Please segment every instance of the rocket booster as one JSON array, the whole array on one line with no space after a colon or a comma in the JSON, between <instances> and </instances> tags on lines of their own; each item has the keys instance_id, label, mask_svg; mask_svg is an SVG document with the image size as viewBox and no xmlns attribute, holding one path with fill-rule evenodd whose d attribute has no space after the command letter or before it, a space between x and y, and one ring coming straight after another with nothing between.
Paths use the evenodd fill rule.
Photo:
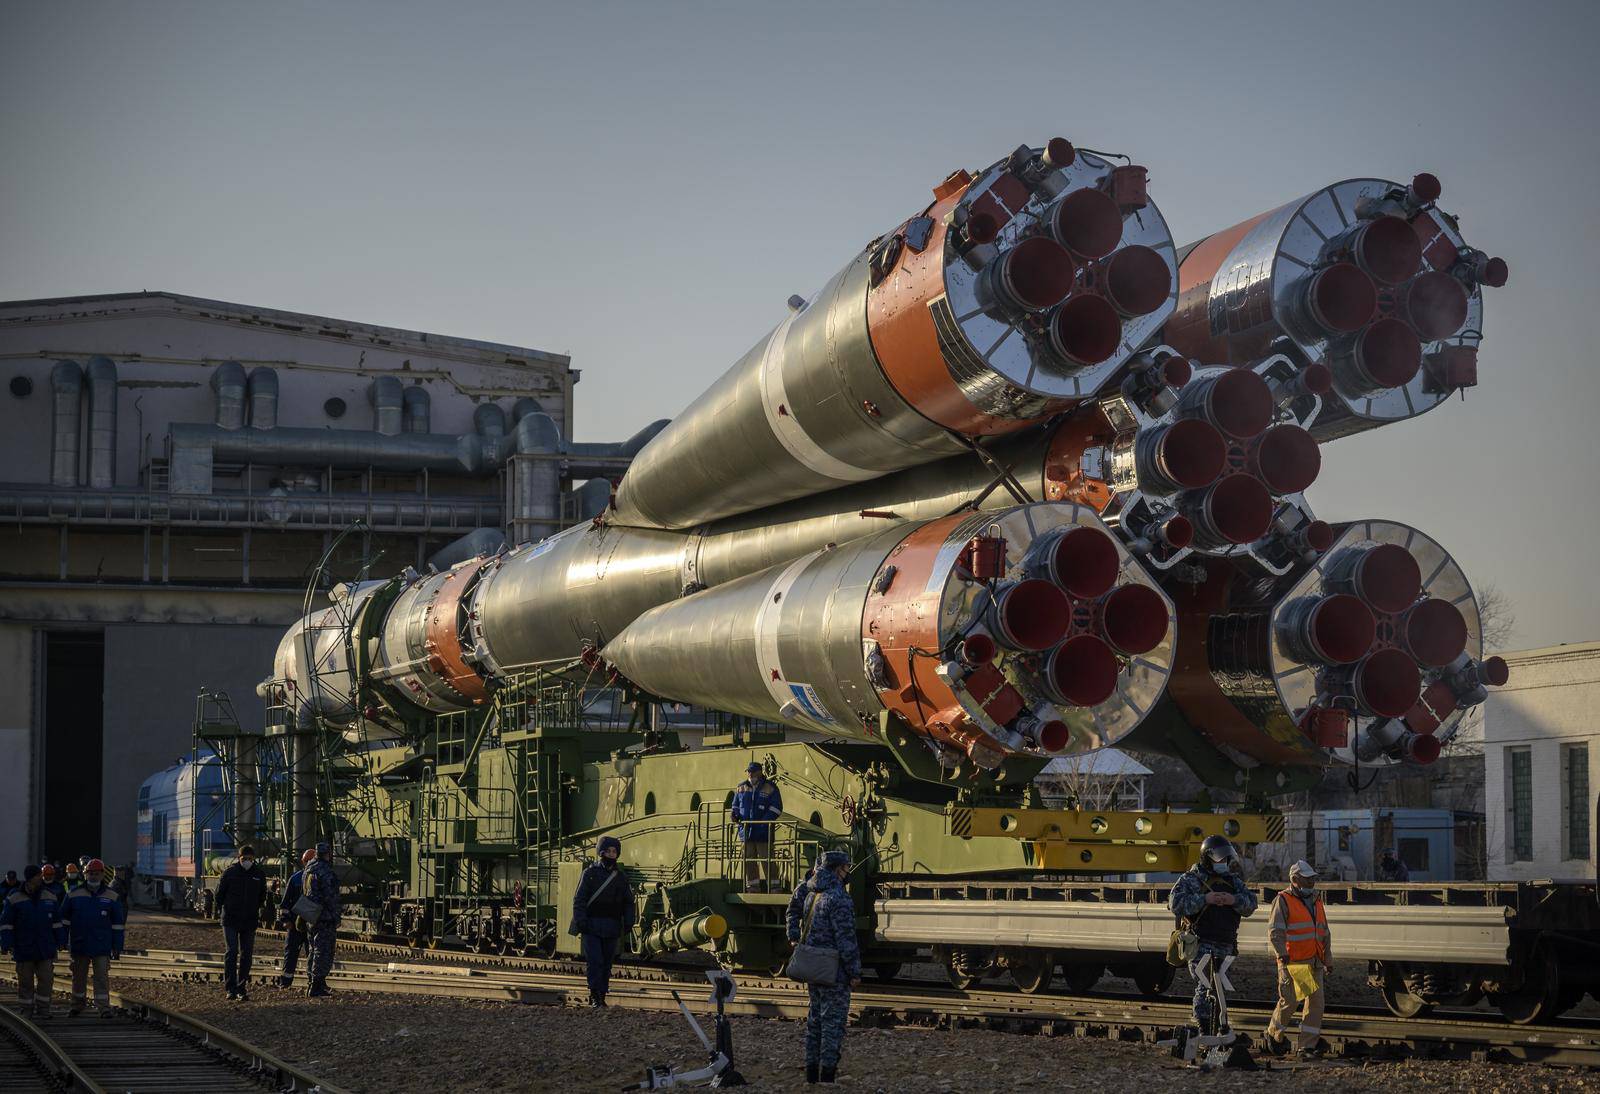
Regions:
<instances>
[{"instance_id":1,"label":"rocket booster","mask_svg":"<svg viewBox=\"0 0 1600 1094\"><path fill-rule=\"evenodd\" d=\"M1434 176L1421 173L1409 185L1369 178L1336 183L1194 243L1181 251L1178 303L1161 337L1180 352L1211 364L1247 364L1278 351L1331 369L1332 391L1311 430L1320 439L1331 439L1421 414L1477 380L1477 350L1482 338L1482 288L1506 283L1508 264L1466 244L1456 220L1437 205L1441 186Z\"/></svg>"},{"instance_id":2,"label":"rocket booster","mask_svg":"<svg viewBox=\"0 0 1600 1094\"><path fill-rule=\"evenodd\" d=\"M641 451L618 487L612 519L626 525L682 529L882 475L962 451L969 438L1013 433L1094 395L1165 321L1175 301L1176 261L1169 231L1146 192L1144 168L1116 165L1058 138L1039 149L1023 147L975 176L958 170L935 189L932 204L859 253L811 299L792 298L793 312Z\"/></svg>"}]
</instances>

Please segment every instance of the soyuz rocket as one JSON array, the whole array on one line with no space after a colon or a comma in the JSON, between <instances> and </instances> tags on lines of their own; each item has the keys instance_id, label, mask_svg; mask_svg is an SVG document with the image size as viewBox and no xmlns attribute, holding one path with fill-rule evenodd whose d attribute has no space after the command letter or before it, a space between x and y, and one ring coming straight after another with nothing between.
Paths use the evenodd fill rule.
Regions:
<instances>
[{"instance_id":1,"label":"soyuz rocket","mask_svg":"<svg viewBox=\"0 0 1600 1094\"><path fill-rule=\"evenodd\" d=\"M791 297L788 315L638 453L602 516L539 542L430 573L336 589L337 604L301 619L284 637L263 693L352 731L384 736L417 711L441 713L482 703L512 673L577 660L656 696L864 740L894 724L949 771L994 772L1011 756L1075 755L1117 743L1217 761L1244 787L1249 772L1430 763L1506 666L1483 653L1477 603L1459 564L1425 532L1391 520L1324 523L1306 502L1327 442L1425 413L1476 381L1484 288L1506 283L1507 263L1471 247L1442 207L1437 178L1344 180L1178 249L1137 165L1119 164L1058 138L942 180L924 207L858 252L811 298ZM382 613L360 667L366 689L332 686L353 653L336 625L365 610Z\"/></svg>"}]
</instances>

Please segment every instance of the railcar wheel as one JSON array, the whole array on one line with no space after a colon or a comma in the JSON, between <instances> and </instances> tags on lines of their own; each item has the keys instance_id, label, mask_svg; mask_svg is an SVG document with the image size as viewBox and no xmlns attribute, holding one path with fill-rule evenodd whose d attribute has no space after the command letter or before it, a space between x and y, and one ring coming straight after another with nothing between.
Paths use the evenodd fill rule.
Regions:
<instances>
[{"instance_id":1,"label":"railcar wheel","mask_svg":"<svg viewBox=\"0 0 1600 1094\"><path fill-rule=\"evenodd\" d=\"M1074 994L1081 994L1092 990L1104 973L1103 964L1096 962L1074 962L1064 962L1061 966L1067 990Z\"/></svg>"},{"instance_id":2,"label":"railcar wheel","mask_svg":"<svg viewBox=\"0 0 1600 1094\"><path fill-rule=\"evenodd\" d=\"M1522 987L1516 991L1490 993L1489 1000L1510 1023L1521 1025L1532 1024L1553 1018L1559 1011L1560 983L1560 971L1550 952L1541 946L1535 953L1525 973Z\"/></svg>"},{"instance_id":3,"label":"railcar wheel","mask_svg":"<svg viewBox=\"0 0 1600 1094\"><path fill-rule=\"evenodd\" d=\"M1028 994L1036 993L1049 986L1054 964L1048 953L1032 948L1019 950L1012 954L1008 962L1008 971L1013 984L1021 991Z\"/></svg>"},{"instance_id":4,"label":"railcar wheel","mask_svg":"<svg viewBox=\"0 0 1600 1094\"><path fill-rule=\"evenodd\" d=\"M1403 984L1387 979L1380 991L1386 1008L1394 1015L1401 1018L1414 1018L1431 1012L1432 1006L1420 997L1407 990Z\"/></svg>"},{"instance_id":5,"label":"railcar wheel","mask_svg":"<svg viewBox=\"0 0 1600 1094\"><path fill-rule=\"evenodd\" d=\"M1163 959L1143 963L1132 978L1139 991L1147 997L1156 998L1163 996L1171 988L1177 970Z\"/></svg>"}]
</instances>

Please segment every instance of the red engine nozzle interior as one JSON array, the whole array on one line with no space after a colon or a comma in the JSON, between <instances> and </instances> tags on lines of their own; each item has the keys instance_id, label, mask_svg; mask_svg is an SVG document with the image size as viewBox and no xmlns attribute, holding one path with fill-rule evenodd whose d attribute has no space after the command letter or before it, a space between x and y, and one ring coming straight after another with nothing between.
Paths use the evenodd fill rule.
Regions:
<instances>
[{"instance_id":1,"label":"red engine nozzle interior","mask_svg":"<svg viewBox=\"0 0 1600 1094\"><path fill-rule=\"evenodd\" d=\"M1274 495L1301 493L1315 481L1320 470L1320 448L1310 432L1297 425L1286 423L1270 427L1256 440L1251 451L1251 467Z\"/></svg>"},{"instance_id":2,"label":"red engine nozzle interior","mask_svg":"<svg viewBox=\"0 0 1600 1094\"><path fill-rule=\"evenodd\" d=\"M1227 458L1227 444L1220 431L1206 421L1199 419L1183 419L1168 425L1156 427L1147 442L1154 466L1149 469L1158 481L1152 484L1155 493L1168 493L1176 489L1197 489L1210 485L1222 474Z\"/></svg>"},{"instance_id":3,"label":"red engine nozzle interior","mask_svg":"<svg viewBox=\"0 0 1600 1094\"><path fill-rule=\"evenodd\" d=\"M1174 278L1173 272L1158 252L1144 245L1131 245L1116 252L1106 265L1105 276L1106 293L1119 312L1124 316L1135 317L1146 315L1158 309L1172 295Z\"/></svg>"},{"instance_id":4,"label":"red engine nozzle interior","mask_svg":"<svg viewBox=\"0 0 1600 1094\"><path fill-rule=\"evenodd\" d=\"M1385 317L1371 324L1357 339L1354 351L1354 359L1361 374L1377 389L1396 388L1410 382L1420 369L1422 358L1422 340L1410 325L1397 318Z\"/></svg>"},{"instance_id":5,"label":"red engine nozzle interior","mask_svg":"<svg viewBox=\"0 0 1600 1094\"><path fill-rule=\"evenodd\" d=\"M1051 233L1056 241L1076 254L1091 260L1103 258L1115 250L1123 234L1123 217L1117 203L1110 195L1095 189L1079 189L1068 194L1057 203L1050 224Z\"/></svg>"},{"instance_id":6,"label":"red engine nozzle interior","mask_svg":"<svg viewBox=\"0 0 1600 1094\"><path fill-rule=\"evenodd\" d=\"M1451 274L1440 271L1430 271L1420 275L1403 287L1400 306L1421 339L1429 342L1450 336L1460 329L1466 320L1468 309L1468 296L1465 287Z\"/></svg>"},{"instance_id":7,"label":"red engine nozzle interior","mask_svg":"<svg viewBox=\"0 0 1600 1094\"><path fill-rule=\"evenodd\" d=\"M1049 326L1050 345L1056 353L1072 361L1086 365L1098 364L1115 352L1122 338L1122 321L1115 307L1104 298L1090 293L1080 293L1067 300L1056 312Z\"/></svg>"},{"instance_id":8,"label":"red engine nozzle interior","mask_svg":"<svg viewBox=\"0 0 1600 1094\"><path fill-rule=\"evenodd\" d=\"M1376 636L1376 620L1370 609L1357 597L1347 594L1334 594L1295 608L1285 621L1287 631L1285 644L1292 655L1310 663L1349 664L1358 661L1368 652Z\"/></svg>"},{"instance_id":9,"label":"red engine nozzle interior","mask_svg":"<svg viewBox=\"0 0 1600 1094\"><path fill-rule=\"evenodd\" d=\"M1066 530L1050 546L1048 557L1048 570L1051 580L1073 598L1092 599L1102 596L1114 585L1121 567L1121 561L1116 545L1110 536L1096 528L1079 527Z\"/></svg>"},{"instance_id":10,"label":"red engine nozzle interior","mask_svg":"<svg viewBox=\"0 0 1600 1094\"><path fill-rule=\"evenodd\" d=\"M1167 607L1159 593L1144 584L1128 584L1111 591L1100 601L1101 628L1105 638L1113 648L1124 655L1134 656L1155 649L1167 634L1169 621Z\"/></svg>"},{"instance_id":11,"label":"red engine nozzle interior","mask_svg":"<svg viewBox=\"0 0 1600 1094\"><path fill-rule=\"evenodd\" d=\"M1362 708L1378 716L1396 718L1403 716L1412 709L1421 693L1421 673L1410 655L1399 649L1387 648L1372 652L1358 664L1352 678L1355 699Z\"/></svg>"},{"instance_id":12,"label":"red engine nozzle interior","mask_svg":"<svg viewBox=\"0 0 1600 1094\"><path fill-rule=\"evenodd\" d=\"M1386 285L1397 285L1416 275L1420 269L1423 256L1421 242L1410 224L1399 216L1385 215L1370 221L1357 231L1352 242L1352 253L1358 266L1376 281Z\"/></svg>"},{"instance_id":13,"label":"red engine nozzle interior","mask_svg":"<svg viewBox=\"0 0 1600 1094\"><path fill-rule=\"evenodd\" d=\"M1357 331L1371 320L1377 309L1377 290L1371 278L1353 263L1341 262L1322 269L1312 277L1307 293L1307 305L1313 320L1326 331L1337 334Z\"/></svg>"},{"instance_id":14,"label":"red engine nozzle interior","mask_svg":"<svg viewBox=\"0 0 1600 1094\"><path fill-rule=\"evenodd\" d=\"M1012 649L1027 651L1041 651L1055 645L1066 633L1071 621L1071 602L1063 591L1050 581L1032 579L1022 581L1001 590L993 609L994 627L998 639Z\"/></svg>"},{"instance_id":15,"label":"red engine nozzle interior","mask_svg":"<svg viewBox=\"0 0 1600 1094\"><path fill-rule=\"evenodd\" d=\"M1273 499L1266 485L1249 475L1233 475L1225 478L1203 491L1196 491L1184 496L1182 503L1195 529L1196 537L1214 545L1251 543L1265 535L1270 526L1274 507Z\"/></svg>"},{"instance_id":16,"label":"red engine nozzle interior","mask_svg":"<svg viewBox=\"0 0 1600 1094\"><path fill-rule=\"evenodd\" d=\"M1467 625L1460 611L1447 601L1435 597L1418 602L1406 612L1401 623L1401 640L1405 647L1419 663L1430 668L1442 667L1451 663L1465 650L1468 637Z\"/></svg>"},{"instance_id":17,"label":"red engine nozzle interior","mask_svg":"<svg viewBox=\"0 0 1600 1094\"><path fill-rule=\"evenodd\" d=\"M1271 424L1275 410L1275 400L1270 385L1258 374L1246 368L1234 368L1185 387L1180 402L1184 415L1190 417L1197 416L1209 421L1225 434L1238 440L1247 440L1258 435Z\"/></svg>"},{"instance_id":18,"label":"red engine nozzle interior","mask_svg":"<svg viewBox=\"0 0 1600 1094\"><path fill-rule=\"evenodd\" d=\"M1352 574L1354 591L1378 611L1392 613L1402 612L1416 600L1421 590L1421 574L1419 565L1409 551L1397 544L1379 544L1364 551L1355 564Z\"/></svg>"},{"instance_id":19,"label":"red engine nozzle interior","mask_svg":"<svg viewBox=\"0 0 1600 1094\"><path fill-rule=\"evenodd\" d=\"M1002 254L996 262L993 285L1005 302L1023 311L1036 312L1046 310L1063 300L1073 287L1074 269L1071 257L1053 240L1035 236L1024 240Z\"/></svg>"},{"instance_id":20,"label":"red engine nozzle interior","mask_svg":"<svg viewBox=\"0 0 1600 1094\"><path fill-rule=\"evenodd\" d=\"M1045 690L1060 704L1082 707L1096 707L1114 693L1120 667L1115 655L1106 643L1093 635L1079 634L1065 641L1050 654L1045 667Z\"/></svg>"}]
</instances>

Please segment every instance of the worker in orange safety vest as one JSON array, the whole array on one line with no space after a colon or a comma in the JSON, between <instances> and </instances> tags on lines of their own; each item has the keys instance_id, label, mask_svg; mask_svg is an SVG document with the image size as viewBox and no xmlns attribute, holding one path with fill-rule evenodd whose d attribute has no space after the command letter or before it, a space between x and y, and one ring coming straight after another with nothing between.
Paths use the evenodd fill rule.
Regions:
<instances>
[{"instance_id":1,"label":"worker in orange safety vest","mask_svg":"<svg viewBox=\"0 0 1600 1094\"><path fill-rule=\"evenodd\" d=\"M1276 1054L1288 1052L1289 1044L1284 1027L1303 999L1304 1006L1299 1026L1298 1053L1303 1057L1319 1057L1327 1048L1320 1035L1325 1002L1326 976L1332 969L1330 936L1324 907L1316 892L1317 871L1302 859L1290 869L1290 888L1279 892L1273 902L1269 924L1269 940L1277 962L1279 999L1266 1030L1267 1047ZM1301 982L1297 991L1296 978Z\"/></svg>"}]
</instances>

